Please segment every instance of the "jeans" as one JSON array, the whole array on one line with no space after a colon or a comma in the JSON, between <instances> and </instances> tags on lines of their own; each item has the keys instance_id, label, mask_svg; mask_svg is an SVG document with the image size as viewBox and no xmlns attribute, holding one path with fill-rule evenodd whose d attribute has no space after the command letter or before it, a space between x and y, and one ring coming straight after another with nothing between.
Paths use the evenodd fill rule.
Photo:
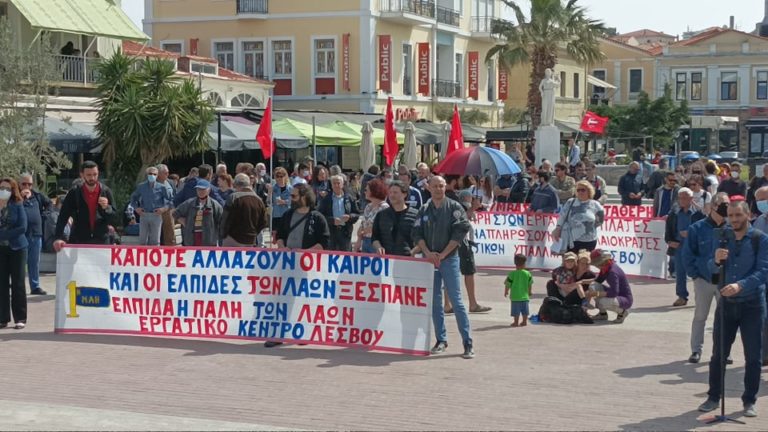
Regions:
<instances>
[{"instance_id":1,"label":"jeans","mask_svg":"<svg viewBox=\"0 0 768 432\"><path fill-rule=\"evenodd\" d=\"M709 384L708 399L719 402L722 388L721 373L721 356L729 356L737 331L740 331L744 352L745 360L744 391L741 397L743 404L755 404L761 378L762 342L762 329L766 314L766 306L764 301L743 302L739 303L726 300L720 300L716 310L713 336L714 348L709 367ZM724 337L724 346L721 347L720 340L721 330ZM721 322L721 307L724 312L724 321Z\"/></svg>"},{"instance_id":2,"label":"jeans","mask_svg":"<svg viewBox=\"0 0 768 432\"><path fill-rule=\"evenodd\" d=\"M705 328L711 305L713 299L718 300L720 296L717 285L712 284L700 277L693 280L695 305L695 310L691 328L691 351L701 353L703 348Z\"/></svg>"},{"instance_id":3,"label":"jeans","mask_svg":"<svg viewBox=\"0 0 768 432\"><path fill-rule=\"evenodd\" d=\"M461 279L459 267L459 258L457 253L454 254L441 261L439 267L435 269L434 275L433 294L433 309L432 313L436 337L438 342L447 342L447 334L445 326L445 314L443 306L443 293L442 286L445 284L446 291L451 301L459 330L465 347L472 346L471 331L468 312L463 302L461 292Z\"/></svg>"},{"instance_id":4,"label":"jeans","mask_svg":"<svg viewBox=\"0 0 768 432\"><path fill-rule=\"evenodd\" d=\"M676 280L676 294L678 298L688 300L689 294L687 287L687 276L682 255L682 246L676 249L674 257L669 261L674 262L674 269Z\"/></svg>"},{"instance_id":5,"label":"jeans","mask_svg":"<svg viewBox=\"0 0 768 432\"><path fill-rule=\"evenodd\" d=\"M27 318L27 301L24 277L24 265L26 261L26 249L16 250L12 250L7 246L0 246L0 323L9 323L11 320L11 311L15 322L26 322Z\"/></svg>"},{"instance_id":6,"label":"jeans","mask_svg":"<svg viewBox=\"0 0 768 432\"><path fill-rule=\"evenodd\" d=\"M378 252L373 248L372 241L371 237L363 237L361 245L361 251L364 253L374 254Z\"/></svg>"},{"instance_id":7,"label":"jeans","mask_svg":"<svg viewBox=\"0 0 768 432\"><path fill-rule=\"evenodd\" d=\"M38 236L28 237L27 260L27 271L29 282L30 290L35 290L40 288L39 275L39 270L40 256L42 248L42 237Z\"/></svg>"},{"instance_id":8,"label":"jeans","mask_svg":"<svg viewBox=\"0 0 768 432\"><path fill-rule=\"evenodd\" d=\"M160 245L160 240L161 230L163 223L162 216L154 213L146 212L141 215L140 222L140 232L139 236L141 245L153 245L155 246Z\"/></svg>"}]
</instances>

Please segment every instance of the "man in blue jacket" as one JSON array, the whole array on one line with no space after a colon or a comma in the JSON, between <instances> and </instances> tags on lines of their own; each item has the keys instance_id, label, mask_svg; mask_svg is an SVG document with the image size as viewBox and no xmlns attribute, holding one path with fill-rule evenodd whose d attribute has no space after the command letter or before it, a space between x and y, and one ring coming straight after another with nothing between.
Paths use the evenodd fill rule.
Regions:
<instances>
[{"instance_id":1,"label":"man in blue jacket","mask_svg":"<svg viewBox=\"0 0 768 432\"><path fill-rule=\"evenodd\" d=\"M546 171L540 170L537 175L539 184L534 189L532 193L531 204L529 208L532 212L550 213L555 213L560 204L556 189L548 183L552 174Z\"/></svg>"},{"instance_id":2,"label":"man in blue jacket","mask_svg":"<svg viewBox=\"0 0 768 432\"><path fill-rule=\"evenodd\" d=\"M736 201L728 205L728 217L731 227L724 228L716 245L714 256L708 260L709 273L714 274L720 271L721 266L725 266L725 280L720 283L724 286L720 291L722 298L718 305L715 317L713 354L709 366L709 388L707 400L699 407L700 411L707 412L718 408L723 386L721 364L721 356L729 354L737 332L741 333L745 359L744 390L742 397L744 417L756 417L755 403L761 379L762 355L762 329L766 314L765 293L765 284L768 277L768 236L750 226L750 214L749 205L744 201Z\"/></svg>"},{"instance_id":3,"label":"man in blue jacket","mask_svg":"<svg viewBox=\"0 0 768 432\"><path fill-rule=\"evenodd\" d=\"M718 275L710 274L707 262L713 255L714 229L724 226L729 198L726 194L716 194L712 201L712 210L707 218L692 224L688 229L687 237L683 245L682 258L684 272L693 279L695 304L695 310L692 325L690 343L692 352L688 362L695 363L700 362L704 339L704 332L712 300L719 297L717 282Z\"/></svg>"}]
</instances>

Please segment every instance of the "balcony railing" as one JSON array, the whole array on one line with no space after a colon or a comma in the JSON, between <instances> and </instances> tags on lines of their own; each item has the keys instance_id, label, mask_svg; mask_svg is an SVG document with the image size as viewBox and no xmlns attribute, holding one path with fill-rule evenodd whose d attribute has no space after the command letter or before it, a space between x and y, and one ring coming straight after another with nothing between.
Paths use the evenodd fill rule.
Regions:
<instances>
[{"instance_id":1,"label":"balcony railing","mask_svg":"<svg viewBox=\"0 0 768 432\"><path fill-rule=\"evenodd\" d=\"M268 14L268 0L237 0L237 14Z\"/></svg>"},{"instance_id":2,"label":"balcony railing","mask_svg":"<svg viewBox=\"0 0 768 432\"><path fill-rule=\"evenodd\" d=\"M457 27L461 26L460 25L460 13L455 10L439 6L437 8L437 22Z\"/></svg>"},{"instance_id":3,"label":"balcony railing","mask_svg":"<svg viewBox=\"0 0 768 432\"><path fill-rule=\"evenodd\" d=\"M63 55L56 55L54 56L61 78L62 82L89 84L95 83L98 78L96 67L100 59L87 57Z\"/></svg>"},{"instance_id":4,"label":"balcony railing","mask_svg":"<svg viewBox=\"0 0 768 432\"><path fill-rule=\"evenodd\" d=\"M488 16L473 16L471 19L471 32L476 33L491 33L493 29L493 25L495 18Z\"/></svg>"},{"instance_id":5,"label":"balcony railing","mask_svg":"<svg viewBox=\"0 0 768 432\"><path fill-rule=\"evenodd\" d=\"M436 96L440 97L463 98L461 84L460 82L444 80L433 80L433 91Z\"/></svg>"},{"instance_id":6,"label":"balcony railing","mask_svg":"<svg viewBox=\"0 0 768 432\"><path fill-rule=\"evenodd\" d=\"M435 2L428 0L380 0L380 12L397 12L413 14L428 18L435 19Z\"/></svg>"}]
</instances>

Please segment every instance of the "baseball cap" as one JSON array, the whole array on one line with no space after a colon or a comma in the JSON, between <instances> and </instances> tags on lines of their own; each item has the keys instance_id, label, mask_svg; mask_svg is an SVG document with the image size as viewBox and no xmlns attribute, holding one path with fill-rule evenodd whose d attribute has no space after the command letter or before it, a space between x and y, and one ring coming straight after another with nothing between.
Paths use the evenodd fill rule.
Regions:
<instances>
[{"instance_id":1,"label":"baseball cap","mask_svg":"<svg viewBox=\"0 0 768 432\"><path fill-rule=\"evenodd\" d=\"M568 252L563 255L563 261L576 260L577 258L576 254L572 252Z\"/></svg>"},{"instance_id":2,"label":"baseball cap","mask_svg":"<svg viewBox=\"0 0 768 432\"><path fill-rule=\"evenodd\" d=\"M210 182L204 179L198 179L196 184L195 187L197 189L209 189L211 186Z\"/></svg>"},{"instance_id":3,"label":"baseball cap","mask_svg":"<svg viewBox=\"0 0 768 432\"><path fill-rule=\"evenodd\" d=\"M611 252L603 251L599 249L596 249L591 252L590 258L591 256L591 264L597 267L601 267L604 263L613 258Z\"/></svg>"}]
</instances>

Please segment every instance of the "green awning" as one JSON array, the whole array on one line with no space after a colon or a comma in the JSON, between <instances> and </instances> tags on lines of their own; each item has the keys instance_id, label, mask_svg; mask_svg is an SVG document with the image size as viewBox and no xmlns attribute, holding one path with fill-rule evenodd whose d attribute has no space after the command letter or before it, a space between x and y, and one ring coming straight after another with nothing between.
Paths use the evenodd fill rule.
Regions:
<instances>
[{"instance_id":1,"label":"green awning","mask_svg":"<svg viewBox=\"0 0 768 432\"><path fill-rule=\"evenodd\" d=\"M39 30L55 31L93 36L101 36L110 38L143 41L151 39L136 27L116 2L109 0L9 0L30 23L32 28Z\"/></svg>"},{"instance_id":2,"label":"green awning","mask_svg":"<svg viewBox=\"0 0 768 432\"><path fill-rule=\"evenodd\" d=\"M338 131L358 136L362 142L362 124L357 124L353 122L350 122L339 120L322 126L328 129ZM374 128L372 136L375 145L384 145L385 137L385 133L384 129L380 129ZM404 134L397 132L397 140L398 144L404 144Z\"/></svg>"},{"instance_id":3,"label":"green awning","mask_svg":"<svg viewBox=\"0 0 768 432\"><path fill-rule=\"evenodd\" d=\"M355 135L340 131L333 130L320 126L314 127L310 124L287 119L272 122L273 133L282 133L287 135L301 137L311 141L314 133L315 142L317 146L353 146L360 145L361 139L361 135Z\"/></svg>"}]
</instances>

